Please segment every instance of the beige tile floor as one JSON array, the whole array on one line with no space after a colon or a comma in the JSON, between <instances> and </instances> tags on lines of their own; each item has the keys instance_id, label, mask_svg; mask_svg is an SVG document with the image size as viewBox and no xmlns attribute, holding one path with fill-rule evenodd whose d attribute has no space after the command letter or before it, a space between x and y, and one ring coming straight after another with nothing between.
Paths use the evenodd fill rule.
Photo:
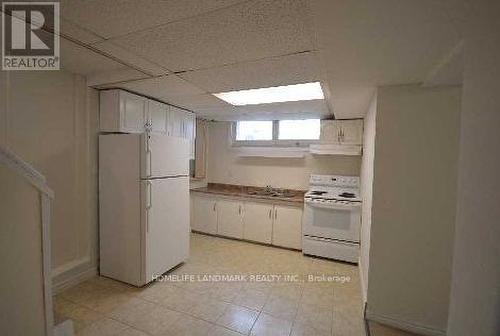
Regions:
<instances>
[{"instance_id":1,"label":"beige tile floor","mask_svg":"<svg viewBox=\"0 0 500 336\"><path fill-rule=\"evenodd\" d=\"M359 278L357 266L304 256L299 252L238 241L194 234L191 239L191 252L189 261L168 274L178 276L189 275L202 280L204 275L246 275L245 281L163 281L138 289L104 277L96 277L63 292L55 297L55 320L73 319L77 335L93 336L116 335L136 336L153 335L217 335L226 336L248 335L297 336L301 335L365 336L363 319ZM256 281L259 275L293 275L288 279L264 279L273 281ZM330 281L309 281L309 275L331 277ZM345 281L334 281L342 277Z\"/></svg>"}]
</instances>

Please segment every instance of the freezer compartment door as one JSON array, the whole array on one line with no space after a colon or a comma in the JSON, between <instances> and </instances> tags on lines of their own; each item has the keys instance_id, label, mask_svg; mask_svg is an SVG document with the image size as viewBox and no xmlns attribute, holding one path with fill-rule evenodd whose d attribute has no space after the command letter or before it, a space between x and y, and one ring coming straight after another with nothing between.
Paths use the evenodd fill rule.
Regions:
<instances>
[{"instance_id":1,"label":"freezer compartment door","mask_svg":"<svg viewBox=\"0 0 500 336\"><path fill-rule=\"evenodd\" d=\"M161 177L187 175L189 174L189 159L190 143L188 139L157 134L145 133L141 135L142 148L141 153L141 175L142 179L157 178Z\"/></svg>"},{"instance_id":2,"label":"freezer compartment door","mask_svg":"<svg viewBox=\"0 0 500 336\"><path fill-rule=\"evenodd\" d=\"M179 177L177 178L156 179L142 182L144 199L144 222L145 242L144 246L145 258L145 283L151 282L155 276L159 276L187 259L189 254L189 233L190 229L189 225L190 221L189 200L189 182L188 177Z\"/></svg>"}]
</instances>

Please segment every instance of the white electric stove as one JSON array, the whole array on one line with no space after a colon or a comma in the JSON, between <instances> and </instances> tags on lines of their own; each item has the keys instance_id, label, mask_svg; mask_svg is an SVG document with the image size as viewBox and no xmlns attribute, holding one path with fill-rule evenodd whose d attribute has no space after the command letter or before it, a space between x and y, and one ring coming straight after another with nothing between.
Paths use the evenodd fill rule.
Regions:
<instances>
[{"instance_id":1,"label":"white electric stove","mask_svg":"<svg viewBox=\"0 0 500 336\"><path fill-rule=\"evenodd\" d=\"M303 237L302 245L304 254L317 256L357 263L359 258L359 244L361 217L361 201L359 187L359 177L353 176L327 175L310 175L310 189L304 196Z\"/></svg>"}]
</instances>

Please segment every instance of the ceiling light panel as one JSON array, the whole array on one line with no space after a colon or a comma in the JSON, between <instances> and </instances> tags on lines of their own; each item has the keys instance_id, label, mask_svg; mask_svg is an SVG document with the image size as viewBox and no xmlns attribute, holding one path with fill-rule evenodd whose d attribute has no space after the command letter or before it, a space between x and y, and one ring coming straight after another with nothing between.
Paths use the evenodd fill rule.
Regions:
<instances>
[{"instance_id":1,"label":"ceiling light panel","mask_svg":"<svg viewBox=\"0 0 500 336\"><path fill-rule=\"evenodd\" d=\"M231 104L237 106L263 104L282 102L315 100L318 99L325 99L319 82L313 82L311 83L307 83L274 87L245 90L216 93L213 95Z\"/></svg>"}]
</instances>

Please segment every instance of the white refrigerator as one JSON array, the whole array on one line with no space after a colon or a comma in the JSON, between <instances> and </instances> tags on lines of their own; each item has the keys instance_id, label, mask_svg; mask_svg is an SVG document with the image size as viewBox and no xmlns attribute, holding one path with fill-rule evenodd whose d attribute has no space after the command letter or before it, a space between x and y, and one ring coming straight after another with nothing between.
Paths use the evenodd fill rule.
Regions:
<instances>
[{"instance_id":1,"label":"white refrigerator","mask_svg":"<svg viewBox=\"0 0 500 336\"><path fill-rule=\"evenodd\" d=\"M143 133L145 134L107 134L99 136L99 212L100 274L124 282L137 286L143 286L187 259L189 254L189 235L190 229L189 208L189 140L157 134Z\"/></svg>"}]
</instances>

